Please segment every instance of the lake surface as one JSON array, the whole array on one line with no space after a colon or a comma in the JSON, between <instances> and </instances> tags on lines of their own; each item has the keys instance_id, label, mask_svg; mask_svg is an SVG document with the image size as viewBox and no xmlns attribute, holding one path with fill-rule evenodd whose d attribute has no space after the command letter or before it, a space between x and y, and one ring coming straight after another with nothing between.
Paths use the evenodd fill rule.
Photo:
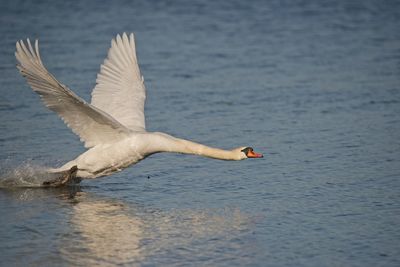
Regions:
<instances>
[{"instance_id":1,"label":"lake surface","mask_svg":"<svg viewBox=\"0 0 400 267\"><path fill-rule=\"evenodd\" d=\"M20 184L43 166L59 166L85 150L79 140L56 115L46 109L16 70L14 54L16 40L40 38L41 54L45 65L61 81L88 101L100 65L105 57L111 40L118 32L135 32L138 58L147 89L146 118L148 130L166 132L176 136L227 149L242 146L252 146L264 155L263 159L228 162L174 154L157 154L122 172L105 178L82 182L80 187L53 189L7 187L0 189L0 265L5 266L283 266L400 266L400 5L398 1L86 1L28 1L4 0L0 4L0 181L10 178Z\"/></svg>"}]
</instances>

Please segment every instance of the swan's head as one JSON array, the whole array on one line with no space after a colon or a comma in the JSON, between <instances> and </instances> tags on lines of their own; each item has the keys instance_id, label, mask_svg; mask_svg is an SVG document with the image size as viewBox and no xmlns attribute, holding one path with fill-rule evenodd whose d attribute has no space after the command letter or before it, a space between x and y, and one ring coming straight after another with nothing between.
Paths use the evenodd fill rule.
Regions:
<instances>
[{"instance_id":1,"label":"swan's head","mask_svg":"<svg viewBox=\"0 0 400 267\"><path fill-rule=\"evenodd\" d=\"M253 149L252 147L241 147L237 149L236 149L240 155L240 159L253 158L263 158L263 155L260 153L256 153Z\"/></svg>"}]
</instances>

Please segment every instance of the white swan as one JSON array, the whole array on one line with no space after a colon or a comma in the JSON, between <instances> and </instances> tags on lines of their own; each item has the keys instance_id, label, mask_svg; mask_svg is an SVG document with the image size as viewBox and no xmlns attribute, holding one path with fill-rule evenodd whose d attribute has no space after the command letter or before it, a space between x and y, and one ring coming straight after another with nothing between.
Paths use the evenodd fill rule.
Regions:
<instances>
[{"instance_id":1,"label":"white swan","mask_svg":"<svg viewBox=\"0 0 400 267\"><path fill-rule=\"evenodd\" d=\"M78 135L88 150L60 168L52 171L74 170L78 178L94 178L107 175L121 170L139 161L152 154L160 152L173 152L199 155L212 158L226 160L241 160L247 158L261 158L263 154L255 153L251 147L242 147L231 150L225 150L213 148L158 132L146 132L145 125L144 106L146 95L145 91L144 80L140 73L136 55L134 37L132 33L128 37L124 32L122 36L118 35L112 41L107 57L102 65L96 81L96 85L92 93L92 99L90 104L79 97L66 86L57 81L54 76L47 71L41 60L37 40L34 49L29 40L25 44L22 40L16 43L16 57L19 62L17 67L35 92L39 94L46 106L51 110L57 113L72 131Z\"/></svg>"}]
</instances>

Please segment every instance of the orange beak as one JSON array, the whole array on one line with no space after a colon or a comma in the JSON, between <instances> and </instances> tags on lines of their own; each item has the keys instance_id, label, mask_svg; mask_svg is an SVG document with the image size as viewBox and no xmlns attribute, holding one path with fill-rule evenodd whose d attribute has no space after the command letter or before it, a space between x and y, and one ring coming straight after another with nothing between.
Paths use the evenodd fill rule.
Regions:
<instances>
[{"instance_id":1,"label":"orange beak","mask_svg":"<svg viewBox=\"0 0 400 267\"><path fill-rule=\"evenodd\" d=\"M263 158L263 155L261 153L257 153L253 151L249 151L247 154L247 157L250 158Z\"/></svg>"}]
</instances>

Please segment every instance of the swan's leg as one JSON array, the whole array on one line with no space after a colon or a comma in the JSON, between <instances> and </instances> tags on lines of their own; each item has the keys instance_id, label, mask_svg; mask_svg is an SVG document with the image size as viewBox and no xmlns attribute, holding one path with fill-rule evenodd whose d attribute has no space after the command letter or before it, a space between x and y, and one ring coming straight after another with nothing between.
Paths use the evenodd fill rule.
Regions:
<instances>
[{"instance_id":1,"label":"swan's leg","mask_svg":"<svg viewBox=\"0 0 400 267\"><path fill-rule=\"evenodd\" d=\"M78 184L81 180L82 179L76 176L78 170L77 166L72 166L69 170L51 173L52 176L55 176L55 178L50 178L50 179L43 182L42 185L45 187L58 187L67 185L71 185Z\"/></svg>"}]
</instances>

